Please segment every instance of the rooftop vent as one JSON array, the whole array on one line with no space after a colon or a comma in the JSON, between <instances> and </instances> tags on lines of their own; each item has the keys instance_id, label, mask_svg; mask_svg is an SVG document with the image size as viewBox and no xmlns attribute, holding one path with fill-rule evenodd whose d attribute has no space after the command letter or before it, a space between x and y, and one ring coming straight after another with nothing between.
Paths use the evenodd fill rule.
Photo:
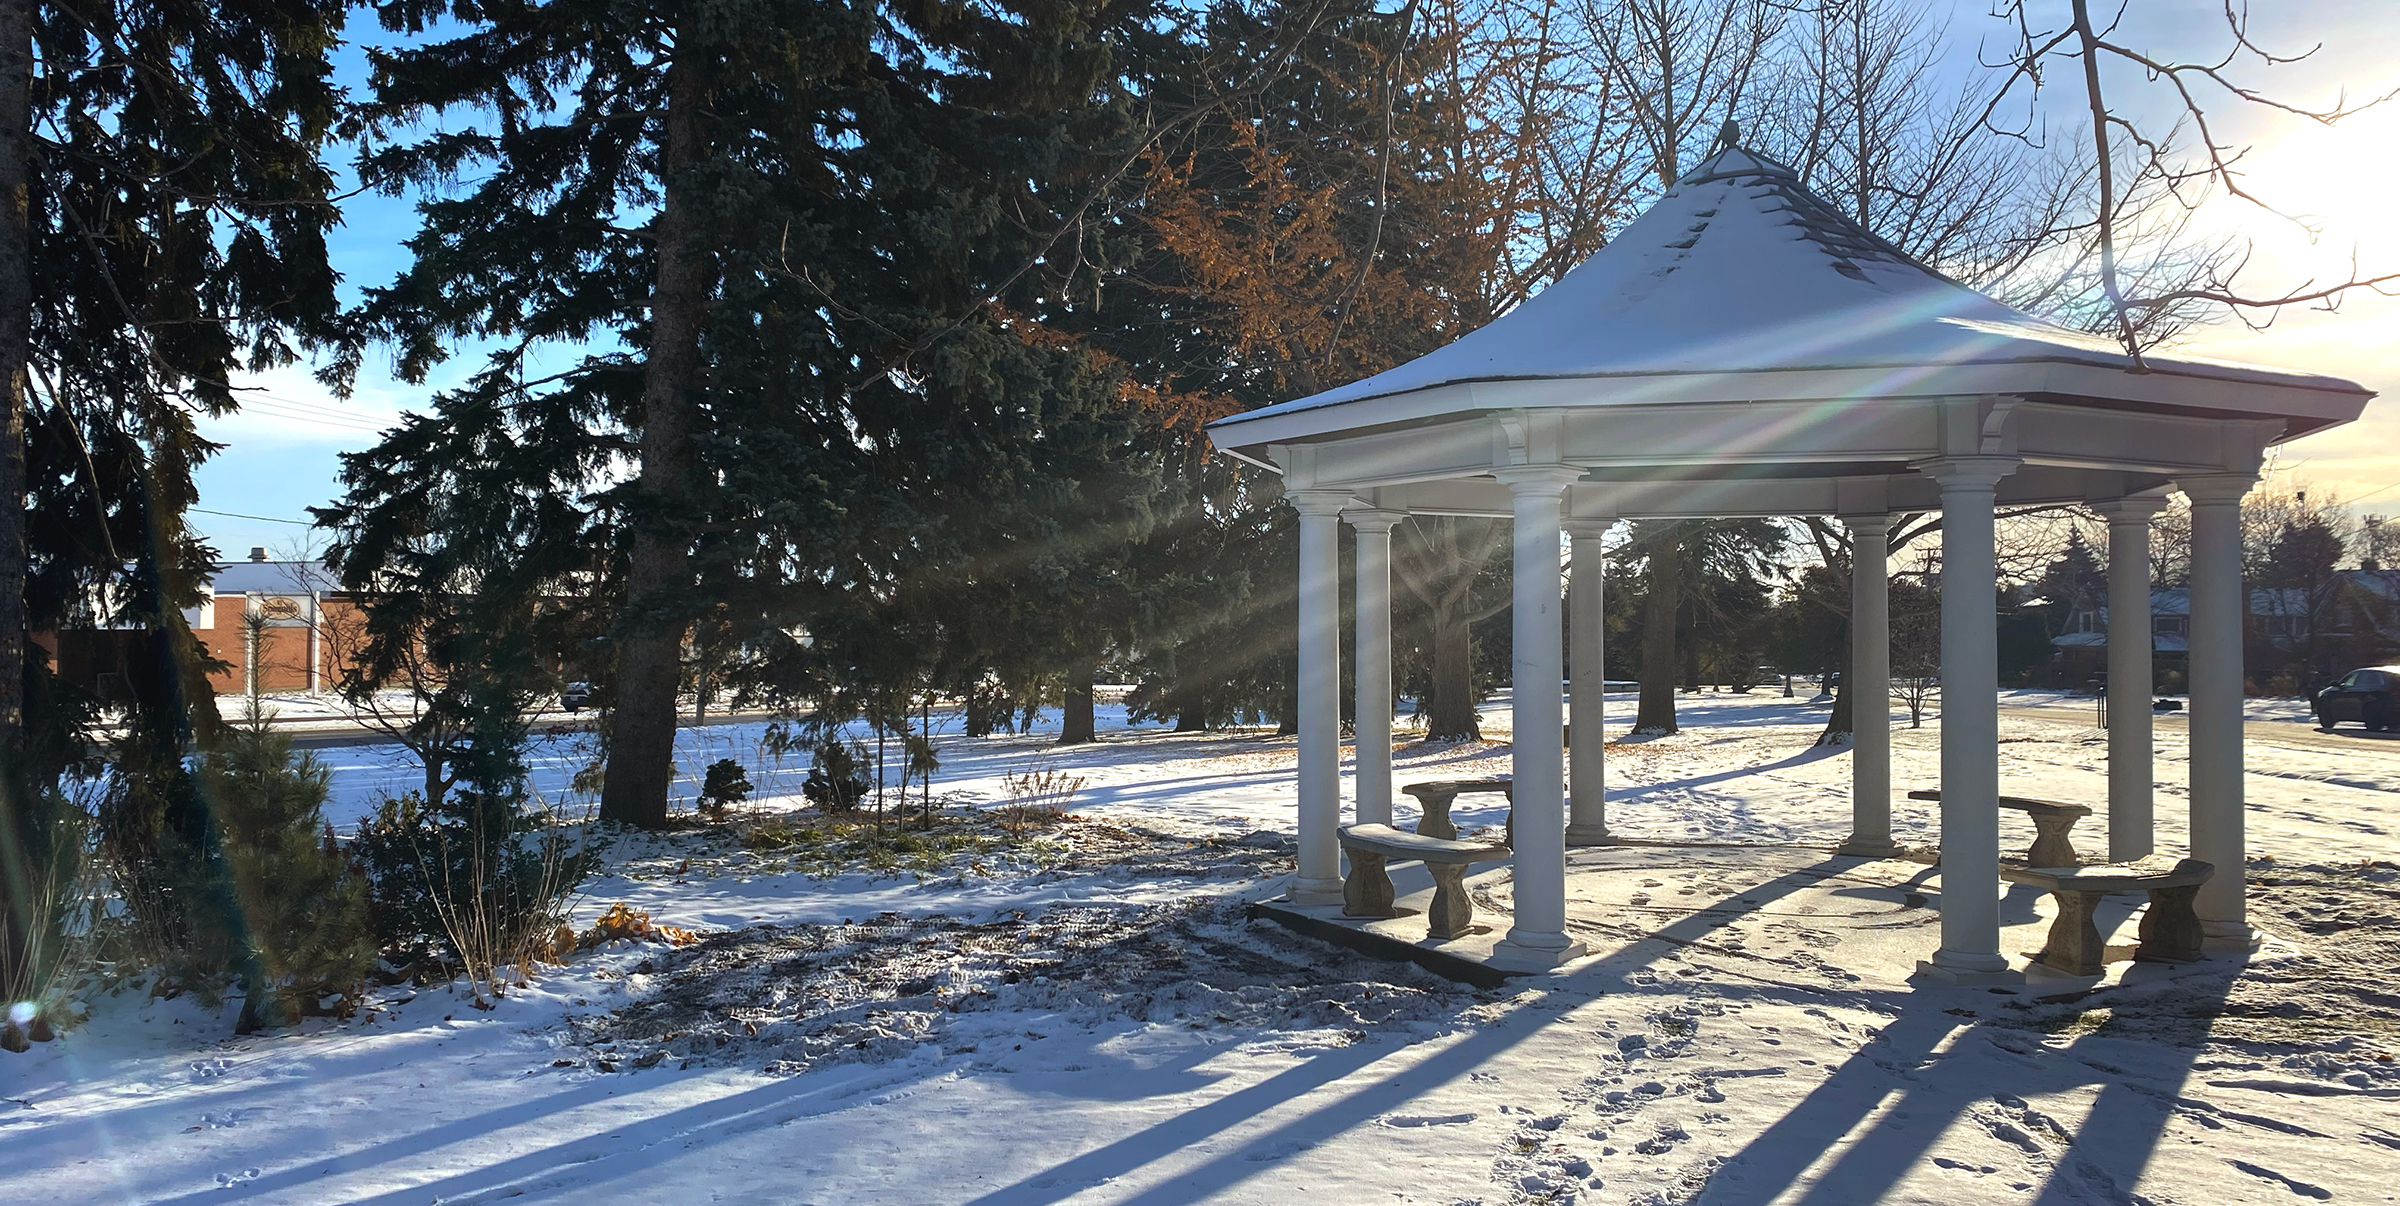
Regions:
<instances>
[{"instance_id":1,"label":"rooftop vent","mask_svg":"<svg viewBox=\"0 0 2400 1206\"><path fill-rule=\"evenodd\" d=\"M262 546L255 546L250 550L249 561L264 563L269 559L267 549Z\"/></svg>"}]
</instances>

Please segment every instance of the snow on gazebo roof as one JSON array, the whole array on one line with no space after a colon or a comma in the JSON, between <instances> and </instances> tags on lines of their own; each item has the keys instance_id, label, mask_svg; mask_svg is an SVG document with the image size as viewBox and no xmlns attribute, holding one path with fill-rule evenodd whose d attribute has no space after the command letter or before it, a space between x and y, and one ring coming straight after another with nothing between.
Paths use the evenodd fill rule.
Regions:
<instances>
[{"instance_id":1,"label":"snow on gazebo roof","mask_svg":"<svg viewBox=\"0 0 2400 1206\"><path fill-rule=\"evenodd\" d=\"M1602 250L1514 310L1432 353L1341 388L1216 421L1217 443L1236 449L1460 412L1523 407L1590 407L1683 402L2014 394L2085 404L2289 419L2284 437L2355 418L2370 392L2349 380L2188 356L2148 354L2142 374L2114 340L2079 333L2022 313L1929 269L1809 191L1791 168L1728 140Z\"/></svg>"}]
</instances>

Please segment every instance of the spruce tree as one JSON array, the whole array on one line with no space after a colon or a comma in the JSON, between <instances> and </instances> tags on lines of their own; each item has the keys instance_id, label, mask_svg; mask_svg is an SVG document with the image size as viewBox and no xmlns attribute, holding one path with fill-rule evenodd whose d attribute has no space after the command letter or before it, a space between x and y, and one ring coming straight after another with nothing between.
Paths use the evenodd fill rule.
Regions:
<instances>
[{"instance_id":1,"label":"spruce tree","mask_svg":"<svg viewBox=\"0 0 2400 1206\"><path fill-rule=\"evenodd\" d=\"M328 62L347 6L335 0L66 4L11 0L0 4L0 807L6 941L16 944L24 921L21 872L52 827L43 803L62 770L87 769L95 700L61 681L28 643L29 632L100 623L139 631L123 669L131 704L103 836L124 866L141 869L165 827L195 828L202 803L180 764L189 740L212 740L218 723L201 653L180 612L198 603L215 554L186 523L194 468L217 448L198 434L194 418L238 409L240 374L291 364L314 349L344 346L345 334L324 238L337 219L332 177L320 158L343 103ZM339 386L346 362L337 355L326 377Z\"/></svg>"},{"instance_id":2,"label":"spruce tree","mask_svg":"<svg viewBox=\"0 0 2400 1206\"><path fill-rule=\"evenodd\" d=\"M197 903L192 958L221 965L243 980L244 1002L236 1029L244 1033L318 1012L326 996L352 997L377 956L368 922L365 881L336 843L323 812L331 773L308 752L294 757L290 737L273 731L255 711L202 759L197 774L201 793L212 805L203 838L195 846L170 849L170 860L185 869L186 885Z\"/></svg>"},{"instance_id":3,"label":"spruce tree","mask_svg":"<svg viewBox=\"0 0 2400 1206\"><path fill-rule=\"evenodd\" d=\"M437 402L438 421L351 461L345 505L325 518L342 527L344 572L370 577L402 562L402 541L367 536L380 525L491 567L527 601L573 584L611 616L599 648L611 720L602 816L647 827L666 822L680 641L707 595L736 596L735 567L836 537L841 521L829 505L772 517L801 533L794 542L718 517L727 451L745 417L779 407L789 419L759 450L799 483L847 483L851 470L826 464L848 440L820 381L827 365L872 353L834 347L832 310L812 287L860 214L813 202L832 189L875 71L876 13L846 4L594 3L584 0L464 8L431 0L394 0L375 6L386 27L418 34L456 18L464 33L375 57L375 128L398 132L437 113L460 113L460 128L378 143L365 160L367 178L381 188L425 193L413 267L368 302L374 330L397 345L402 375L420 380L462 340L493 344L487 368ZM429 488L455 499L446 527L411 513ZM514 503L539 515L515 526L474 517ZM451 196L442 186L467 173L478 183ZM628 462L632 479L611 485L609 475Z\"/></svg>"}]
</instances>

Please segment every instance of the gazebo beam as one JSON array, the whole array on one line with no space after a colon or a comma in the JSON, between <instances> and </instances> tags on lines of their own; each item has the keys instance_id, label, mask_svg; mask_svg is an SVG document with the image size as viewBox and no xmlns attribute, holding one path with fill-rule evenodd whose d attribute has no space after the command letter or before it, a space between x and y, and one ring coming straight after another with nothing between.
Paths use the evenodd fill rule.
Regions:
<instances>
[{"instance_id":1,"label":"gazebo beam","mask_svg":"<svg viewBox=\"0 0 2400 1206\"><path fill-rule=\"evenodd\" d=\"M1562 491L1581 471L1556 464L1519 466L1494 471L1509 486L1514 502L1512 644L1512 782L1514 923L1491 957L1496 966L1523 968L1551 967L1583 954L1584 947L1565 933L1565 854L1560 552Z\"/></svg>"},{"instance_id":2,"label":"gazebo beam","mask_svg":"<svg viewBox=\"0 0 2400 1206\"><path fill-rule=\"evenodd\" d=\"M1892 513L1939 508L1939 488L1911 471L1894 477L1825 476L1739 477L1722 466L1691 466L1697 472L1681 478L1642 480L1610 479L1607 470L1590 470L1567 491L1567 517L1656 518L1722 518L1850 515L1860 511L1851 495L1862 482L1880 487L1883 510ZM2102 472L2075 467L2029 464L1999 485L1995 501L2007 507L2069 503L2165 486L2169 479L2155 475ZM1451 515L1507 518L1513 515L1513 502L1506 486L1490 478L1488 466L1451 480L1385 485L1373 492L1383 505L1422 515ZM1365 491L1363 484L1339 479L1353 491Z\"/></svg>"}]
</instances>

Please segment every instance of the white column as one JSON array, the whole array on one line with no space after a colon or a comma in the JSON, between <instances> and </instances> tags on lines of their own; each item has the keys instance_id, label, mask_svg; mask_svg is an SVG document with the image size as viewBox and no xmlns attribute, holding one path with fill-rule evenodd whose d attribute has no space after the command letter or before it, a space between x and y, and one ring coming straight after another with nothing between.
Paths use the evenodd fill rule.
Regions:
<instances>
[{"instance_id":1,"label":"white column","mask_svg":"<svg viewBox=\"0 0 2400 1206\"><path fill-rule=\"evenodd\" d=\"M2248 474L2210 474L2176 481L2191 502L2192 553L2190 579L2189 683L2190 843L2192 857L2214 864L2215 873L2194 901L2209 947L2244 949L2256 940L2245 916L2245 847L2243 727L2243 654L2240 501L2256 480Z\"/></svg>"},{"instance_id":2,"label":"white column","mask_svg":"<svg viewBox=\"0 0 2400 1206\"><path fill-rule=\"evenodd\" d=\"M1495 947L1492 962L1503 966L1547 968L1582 954L1584 947L1565 933L1565 854L1560 549L1562 492L1582 471L1564 466L1534 466L1501 470L1494 475L1509 485L1514 506L1512 645L1512 748L1514 840L1514 917L1507 938Z\"/></svg>"},{"instance_id":3,"label":"white column","mask_svg":"<svg viewBox=\"0 0 2400 1206\"><path fill-rule=\"evenodd\" d=\"M1300 561L1298 577L1297 815L1298 865L1286 898L1296 904L1339 904L1342 899L1338 837L1340 818L1339 616L1338 551L1341 508L1352 496L1340 490L1297 490L1287 495L1300 514Z\"/></svg>"},{"instance_id":4,"label":"white column","mask_svg":"<svg viewBox=\"0 0 2400 1206\"><path fill-rule=\"evenodd\" d=\"M2144 858L2154 851L2153 750L2153 626L2151 608L2150 520L2165 506L2163 498L2133 497L2093 504L2109 523L2107 678L2109 858L2114 862Z\"/></svg>"},{"instance_id":5,"label":"white column","mask_svg":"<svg viewBox=\"0 0 2400 1206\"><path fill-rule=\"evenodd\" d=\"M1364 509L1345 511L1343 517L1354 528L1356 544L1355 633L1356 646L1354 728L1355 768L1354 782L1355 820L1362 824L1391 824L1393 816L1392 712L1394 696L1391 669L1391 532L1406 512Z\"/></svg>"},{"instance_id":6,"label":"white column","mask_svg":"<svg viewBox=\"0 0 2400 1206\"><path fill-rule=\"evenodd\" d=\"M255 697L263 693L262 674L264 624L262 598L259 594L252 592L245 595L243 634L244 664L244 694Z\"/></svg>"},{"instance_id":7,"label":"white column","mask_svg":"<svg viewBox=\"0 0 2400 1206\"><path fill-rule=\"evenodd\" d=\"M307 632L308 688L310 694L322 693L322 648L321 635L324 619L322 604L323 594L313 591L308 597L307 608L308 628Z\"/></svg>"},{"instance_id":8,"label":"white column","mask_svg":"<svg viewBox=\"0 0 2400 1206\"><path fill-rule=\"evenodd\" d=\"M1837 852L1865 857L1884 857L1897 851L1891 835L1889 579L1888 575L1890 515L1845 516L1852 547L1850 694L1854 732L1851 756L1853 831Z\"/></svg>"},{"instance_id":9,"label":"white column","mask_svg":"<svg viewBox=\"0 0 2400 1206\"><path fill-rule=\"evenodd\" d=\"M1605 822L1605 687L1604 538L1614 519L1575 519L1563 524L1570 540L1571 582L1568 593L1568 628L1571 666L1570 795L1566 843L1572 847L1616 844Z\"/></svg>"},{"instance_id":10,"label":"white column","mask_svg":"<svg viewBox=\"0 0 2400 1206\"><path fill-rule=\"evenodd\" d=\"M1995 485L2019 465L2014 457L1966 456L1940 459L1918 467L1940 484L1942 499L1942 586L1940 607L1941 947L1919 971L1955 983L2005 983L2022 981L1999 949L1997 774L1997 690Z\"/></svg>"}]
</instances>

